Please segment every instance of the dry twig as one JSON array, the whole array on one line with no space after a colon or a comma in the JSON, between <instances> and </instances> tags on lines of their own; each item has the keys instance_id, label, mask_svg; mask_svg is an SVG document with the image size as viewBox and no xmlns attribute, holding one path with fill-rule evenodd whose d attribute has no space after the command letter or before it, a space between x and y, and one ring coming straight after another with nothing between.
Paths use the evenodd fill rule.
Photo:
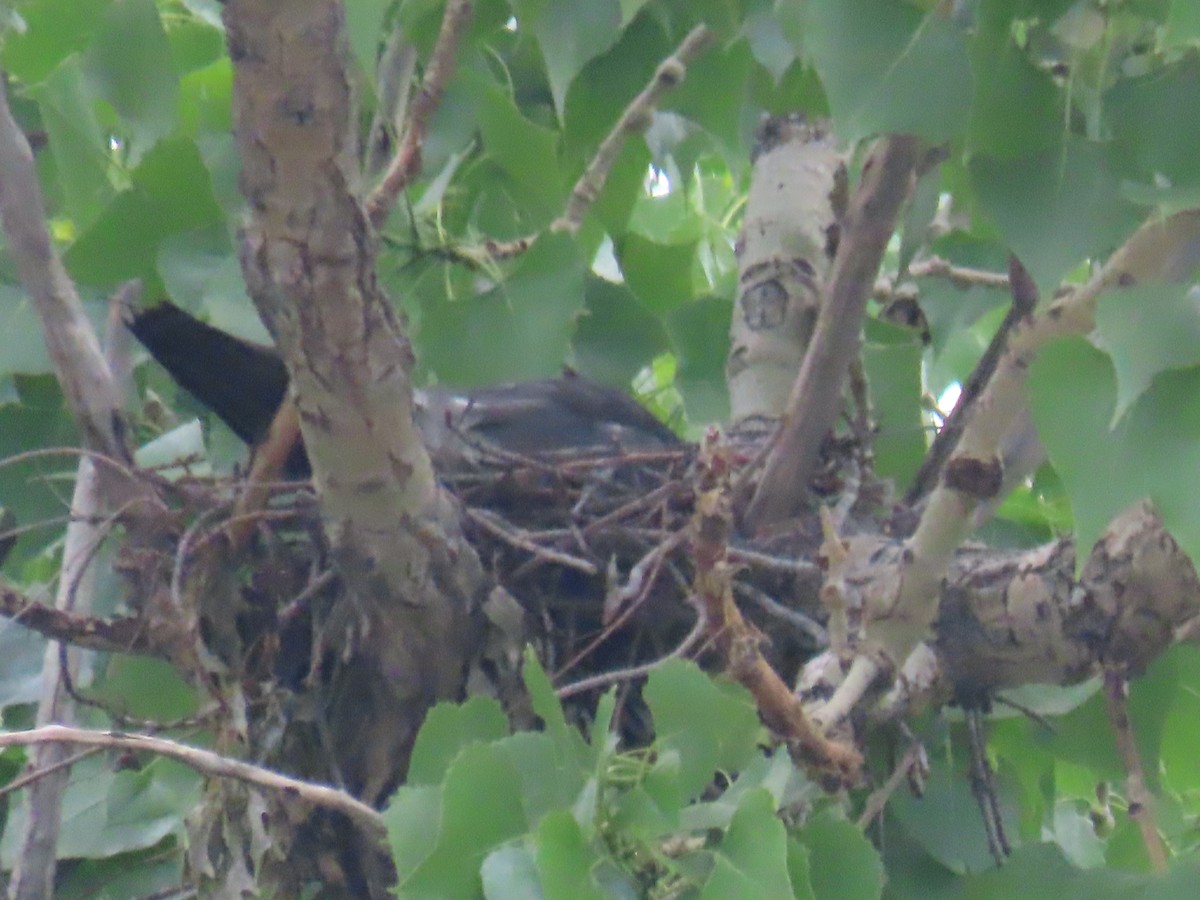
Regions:
<instances>
[{"instance_id":1,"label":"dry twig","mask_svg":"<svg viewBox=\"0 0 1200 900\"><path fill-rule=\"evenodd\" d=\"M138 752L147 752L179 761L203 775L233 779L286 796L297 797L314 805L343 813L371 835L382 841L386 826L376 810L343 791L286 776L266 768L223 756L212 751L160 737L83 729L56 725L49 725L27 731L0 733L0 747L40 745L50 743L64 743Z\"/></svg>"},{"instance_id":2,"label":"dry twig","mask_svg":"<svg viewBox=\"0 0 1200 900\"><path fill-rule=\"evenodd\" d=\"M377 229L386 221L396 201L420 169L422 147L429 124L452 74L458 44L471 19L472 7L470 0L449 0L446 5L439 34L421 86L412 103L403 136L383 178L366 202L367 215L372 225Z\"/></svg>"}]
</instances>

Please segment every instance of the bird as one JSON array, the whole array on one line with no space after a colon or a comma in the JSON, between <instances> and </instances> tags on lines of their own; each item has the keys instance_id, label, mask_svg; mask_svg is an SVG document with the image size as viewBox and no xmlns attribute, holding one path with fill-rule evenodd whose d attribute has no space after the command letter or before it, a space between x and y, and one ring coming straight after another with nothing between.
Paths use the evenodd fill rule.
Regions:
<instances>
[{"instance_id":1,"label":"bird","mask_svg":"<svg viewBox=\"0 0 1200 900\"><path fill-rule=\"evenodd\" d=\"M414 390L414 418L437 465L459 465L489 448L524 457L601 456L679 448L683 443L671 429L625 392L589 379L568 369L558 378L518 381L460 391L440 386ZM288 392L289 378L285 364L276 348L240 339L201 320L166 299L154 305L126 310L125 325L174 380L225 423L243 442L253 447L263 440ZM306 478L312 473L301 440L289 452L284 472L291 478Z\"/></svg>"}]
</instances>

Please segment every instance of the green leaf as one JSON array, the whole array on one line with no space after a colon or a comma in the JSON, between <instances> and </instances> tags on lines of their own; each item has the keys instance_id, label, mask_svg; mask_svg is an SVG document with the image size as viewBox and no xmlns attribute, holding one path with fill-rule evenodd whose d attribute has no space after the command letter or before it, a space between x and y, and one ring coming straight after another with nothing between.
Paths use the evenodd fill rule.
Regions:
<instances>
[{"instance_id":1,"label":"green leaf","mask_svg":"<svg viewBox=\"0 0 1200 900\"><path fill-rule=\"evenodd\" d=\"M794 838L789 837L787 841L787 863L789 876L796 900L817 900L811 884L809 853L806 847Z\"/></svg>"},{"instance_id":2,"label":"green leaf","mask_svg":"<svg viewBox=\"0 0 1200 900\"><path fill-rule=\"evenodd\" d=\"M194 715L200 706L196 688L185 679L175 667L162 660L146 657L115 655L107 666L103 681L96 689L97 696L112 707L137 718L164 721L178 720Z\"/></svg>"},{"instance_id":3,"label":"green leaf","mask_svg":"<svg viewBox=\"0 0 1200 900\"><path fill-rule=\"evenodd\" d=\"M563 746L546 733L518 732L497 743L497 747L506 753L512 765L521 778L523 808L528 822L536 823L549 812L556 809L568 809L587 791L588 769L584 766L575 746ZM590 828L594 818L594 809L584 816L581 826Z\"/></svg>"},{"instance_id":4,"label":"green leaf","mask_svg":"<svg viewBox=\"0 0 1200 900\"><path fill-rule=\"evenodd\" d=\"M175 125L178 81L171 49L153 0L112 0L95 34L84 64L90 82L101 96L109 102L130 128L130 157L135 163L161 138L169 134Z\"/></svg>"},{"instance_id":5,"label":"green leaf","mask_svg":"<svg viewBox=\"0 0 1200 900\"><path fill-rule=\"evenodd\" d=\"M1193 513L1199 498L1189 467L1200 465L1200 368L1161 372L1124 418L1110 428L1117 395L1115 374L1108 358L1079 338L1058 342L1045 349L1033 363L1030 374L1031 407L1044 444L1069 496L1077 528L1078 566L1113 516L1137 499L1148 495L1171 533L1190 557L1200 553L1200 522Z\"/></svg>"},{"instance_id":6,"label":"green leaf","mask_svg":"<svg viewBox=\"0 0 1200 900\"><path fill-rule=\"evenodd\" d=\"M20 402L0 403L0 459L5 460L27 451L50 447L71 447L77 445L78 436L73 421L64 406L54 376L41 375L34 377L19 376L14 378ZM19 525L24 528L62 516L62 492L69 496L78 461L74 455L64 454L7 463L0 467L0 500L15 516ZM37 529L20 536L5 567L19 566L59 536L54 529Z\"/></svg>"},{"instance_id":7,"label":"green leaf","mask_svg":"<svg viewBox=\"0 0 1200 900\"><path fill-rule=\"evenodd\" d=\"M629 232L619 241L617 254L626 283L647 309L659 315L664 314L695 297L696 287L693 270L697 245L695 241L677 244L669 244L653 241L633 232Z\"/></svg>"},{"instance_id":8,"label":"green leaf","mask_svg":"<svg viewBox=\"0 0 1200 900\"><path fill-rule=\"evenodd\" d=\"M669 346L661 319L651 314L626 286L590 275L586 279L585 313L578 318L573 342L575 367L582 373L595 380L618 387L627 388L636 374Z\"/></svg>"},{"instance_id":9,"label":"green leaf","mask_svg":"<svg viewBox=\"0 0 1200 900\"><path fill-rule=\"evenodd\" d=\"M440 786L418 786L405 785L398 790L381 814L387 827L388 843L400 882L411 876L434 852L438 844L442 812L442 794Z\"/></svg>"},{"instance_id":10,"label":"green leaf","mask_svg":"<svg viewBox=\"0 0 1200 900\"><path fill-rule=\"evenodd\" d=\"M110 0L72 0L69 13L65 15L62 0L35 0L20 4L20 14L26 25L24 32L9 28L4 35L3 48L4 67L9 75L27 84L34 84L43 80L67 57L85 48L96 25L110 4Z\"/></svg>"},{"instance_id":11,"label":"green leaf","mask_svg":"<svg viewBox=\"0 0 1200 900\"><path fill-rule=\"evenodd\" d=\"M567 95L563 121L564 142L568 153L580 160L579 165L590 159L629 103L644 87L654 73L659 61L671 51L671 43L661 20L653 16L640 16L622 32L618 41L607 51L588 62L573 81Z\"/></svg>"},{"instance_id":12,"label":"green leaf","mask_svg":"<svg viewBox=\"0 0 1200 900\"><path fill-rule=\"evenodd\" d=\"M712 135L731 168L744 168L752 145L752 132L745 117L744 88L731 91L730 86L745 85L754 63L750 48L745 41L736 41L724 47L711 47L688 68L687 78L665 98L664 109L674 110L702 127L706 135ZM704 137L704 149L696 155L705 155L712 146L712 141ZM680 170L686 173L692 168L680 155Z\"/></svg>"},{"instance_id":13,"label":"green leaf","mask_svg":"<svg viewBox=\"0 0 1200 900\"><path fill-rule=\"evenodd\" d=\"M906 485L915 474L925 455L927 446L924 417L920 400L922 392L922 346L911 334L902 329L879 322L868 322L868 342L863 345L862 358L870 387L871 401L879 431L873 440L877 474L893 479L897 485ZM891 343L871 340L871 336L884 337L884 332L891 332Z\"/></svg>"},{"instance_id":14,"label":"green leaf","mask_svg":"<svg viewBox=\"0 0 1200 900\"><path fill-rule=\"evenodd\" d=\"M46 643L46 639L10 618L0 622L0 710L11 705L36 703L41 693L41 675Z\"/></svg>"},{"instance_id":15,"label":"green leaf","mask_svg":"<svg viewBox=\"0 0 1200 900\"><path fill-rule=\"evenodd\" d=\"M408 774L407 783L414 786L440 784L449 766L463 748L475 743L496 741L508 734L508 721L498 702L490 697L476 696L461 704L439 703L427 715L414 745Z\"/></svg>"},{"instance_id":16,"label":"green leaf","mask_svg":"<svg viewBox=\"0 0 1200 900\"><path fill-rule=\"evenodd\" d=\"M71 216L77 228L84 226L93 219L112 190L109 180L109 154L106 137L93 111L88 88L77 60L72 58L59 66L33 94L38 101L50 148L56 164L67 214Z\"/></svg>"},{"instance_id":17,"label":"green leaf","mask_svg":"<svg viewBox=\"0 0 1200 900\"><path fill-rule=\"evenodd\" d=\"M1054 900L1065 897L1086 897L1090 900L1124 900L1132 896L1145 896L1140 890L1152 883L1149 877L1109 869L1085 871L1073 868L1063 857L1060 849L1051 844L1030 844L1016 849L1003 866L969 878L965 882L965 896L973 900L1008 900L1015 896L1037 900Z\"/></svg>"},{"instance_id":18,"label":"green leaf","mask_svg":"<svg viewBox=\"0 0 1200 900\"><path fill-rule=\"evenodd\" d=\"M1099 300L1093 342L1110 355L1117 377L1117 398L1112 425L1125 414L1133 402L1148 389L1155 375L1170 368L1179 368L1200 363L1200 296L1193 295L1184 284L1145 283L1105 294Z\"/></svg>"},{"instance_id":19,"label":"green leaf","mask_svg":"<svg viewBox=\"0 0 1200 900\"><path fill-rule=\"evenodd\" d=\"M558 810L547 814L538 826L535 836L535 857L543 896L550 898L578 898L582 900L600 900L605 896L596 886L591 877L591 870L596 861L596 853L586 845L578 824L567 810Z\"/></svg>"},{"instance_id":20,"label":"green leaf","mask_svg":"<svg viewBox=\"0 0 1200 900\"><path fill-rule=\"evenodd\" d=\"M1049 151L1008 159L980 156L971 159L970 174L981 205L1040 288L1042 295L1049 296L1066 274L1086 258L1113 250L1136 226L1142 215L1138 208L1121 197L1119 179L1110 167L1102 147L1079 138L1067 137L1060 151Z\"/></svg>"},{"instance_id":21,"label":"green leaf","mask_svg":"<svg viewBox=\"0 0 1200 900\"><path fill-rule=\"evenodd\" d=\"M1161 742L1161 762L1164 782L1176 791L1181 793L1200 783L1200 756L1195 753L1195 729L1188 724L1199 721L1200 711L1200 653L1194 645L1176 645L1167 651L1171 665L1171 674L1178 688L1172 697L1170 708L1164 711L1163 730Z\"/></svg>"},{"instance_id":22,"label":"green leaf","mask_svg":"<svg viewBox=\"0 0 1200 900\"><path fill-rule=\"evenodd\" d=\"M155 264L160 243L171 235L225 222L224 212L214 199L209 174L194 142L178 138L159 142L132 174L132 189L119 193L65 254L64 261L75 278L86 284L109 286L126 279L140 277L156 281Z\"/></svg>"},{"instance_id":23,"label":"green leaf","mask_svg":"<svg viewBox=\"0 0 1200 900\"><path fill-rule=\"evenodd\" d=\"M583 308L584 283L583 266L574 243L567 235L550 235L540 238L518 262L513 272L498 286L479 296L463 300L423 298L420 329L423 363L445 383L466 386L558 375L567 356L576 317Z\"/></svg>"},{"instance_id":24,"label":"green leaf","mask_svg":"<svg viewBox=\"0 0 1200 900\"><path fill-rule=\"evenodd\" d=\"M200 779L191 769L169 760L152 758L141 771L113 772L109 759L101 755L90 757L74 764L71 781L63 797L62 824L58 846L60 858L100 858L153 846L169 835L182 840L185 815L193 810L199 795ZM7 869L12 866L28 813L27 801L23 796L18 806L10 811L0 843L0 857Z\"/></svg>"},{"instance_id":25,"label":"green leaf","mask_svg":"<svg viewBox=\"0 0 1200 900\"><path fill-rule=\"evenodd\" d=\"M0 284L0 332L5 335L4 359L0 366L0 378L16 374L37 374L53 371L45 344L40 319L25 291L13 285Z\"/></svg>"},{"instance_id":26,"label":"green leaf","mask_svg":"<svg viewBox=\"0 0 1200 900\"><path fill-rule=\"evenodd\" d=\"M725 297L705 297L685 304L671 311L666 320L667 330L678 365L676 384L683 397L688 417L691 422L701 424L726 421L729 413L729 401L724 369L729 343L729 323L732 312L732 302Z\"/></svg>"},{"instance_id":27,"label":"green leaf","mask_svg":"<svg viewBox=\"0 0 1200 900\"><path fill-rule=\"evenodd\" d=\"M995 864L989 851L985 832L978 805L965 772L942 761L933 767L921 797L916 797L906 791L897 792L889 804L889 811L908 833L935 859L948 869L961 873L989 868ZM1007 785L999 780L1001 811L1008 833L1015 833L1016 819ZM817 877L819 856L813 855L814 885L819 896L823 896Z\"/></svg>"},{"instance_id":28,"label":"green leaf","mask_svg":"<svg viewBox=\"0 0 1200 900\"><path fill-rule=\"evenodd\" d=\"M363 75L369 84L374 84L378 51L381 41L381 35L385 34L384 22L388 10L391 5L390 0L358 0L346 5L346 31L354 57Z\"/></svg>"},{"instance_id":29,"label":"green leaf","mask_svg":"<svg viewBox=\"0 0 1200 900\"><path fill-rule=\"evenodd\" d=\"M854 142L875 134L911 133L932 141L944 141L965 129L970 110L973 78L963 36L950 19L933 10L924 16L910 5L886 0L809 0L805 50L819 74L827 94L837 134L843 141Z\"/></svg>"},{"instance_id":30,"label":"green leaf","mask_svg":"<svg viewBox=\"0 0 1200 900\"><path fill-rule=\"evenodd\" d=\"M809 862L809 874L814 896L820 900L877 900L882 894L884 875L878 853L858 828L835 813L828 811L816 816L796 835L808 852Z\"/></svg>"},{"instance_id":31,"label":"green leaf","mask_svg":"<svg viewBox=\"0 0 1200 900\"><path fill-rule=\"evenodd\" d=\"M768 900L792 900L794 895L788 871L786 837L783 825L775 815L774 800L766 789L750 790L742 799L726 833L717 849L714 870L701 892L701 898L724 898L738 896L751 896Z\"/></svg>"},{"instance_id":32,"label":"green leaf","mask_svg":"<svg viewBox=\"0 0 1200 900\"><path fill-rule=\"evenodd\" d=\"M1112 428L1116 391L1115 375L1107 357L1079 338L1055 343L1044 349L1032 364L1029 375L1029 391L1032 414L1040 436L1070 498L1077 535L1077 568L1113 516L1143 493L1131 474L1124 447L1124 436L1130 425L1126 419Z\"/></svg>"},{"instance_id":33,"label":"green leaf","mask_svg":"<svg viewBox=\"0 0 1200 900\"><path fill-rule=\"evenodd\" d=\"M513 5L519 25L536 35L545 64L556 108L563 114L566 95L571 83L587 62L610 48L617 41L625 14L618 0L517 0Z\"/></svg>"},{"instance_id":34,"label":"green leaf","mask_svg":"<svg viewBox=\"0 0 1200 900\"><path fill-rule=\"evenodd\" d=\"M970 52L974 81L974 93L967 139L971 152L999 158L1018 157L1058 147L1064 128L1061 94L1048 71L1035 65L1025 50L1018 46L1012 35L1013 23L1011 11L1002 3L988 2L980 5L978 30Z\"/></svg>"},{"instance_id":35,"label":"green leaf","mask_svg":"<svg viewBox=\"0 0 1200 900\"><path fill-rule=\"evenodd\" d=\"M1175 45L1185 45L1200 41L1200 7L1188 0L1172 0L1164 27L1165 36L1169 42Z\"/></svg>"},{"instance_id":36,"label":"green leaf","mask_svg":"<svg viewBox=\"0 0 1200 900\"><path fill-rule=\"evenodd\" d=\"M529 828L523 813L520 792L521 780L506 753L494 744L474 744L464 748L451 764L441 788L441 815L435 845L414 869L402 868L397 859L401 896L477 896L481 888L480 870L484 860L493 850L524 833ZM388 820L390 829L397 821L397 805L393 804ZM406 848L403 855L408 863L418 854ZM413 829L404 828L404 837L412 844ZM425 819L421 827L429 830L432 819ZM428 805L428 796L421 798Z\"/></svg>"},{"instance_id":37,"label":"green leaf","mask_svg":"<svg viewBox=\"0 0 1200 900\"><path fill-rule=\"evenodd\" d=\"M684 797L696 796L709 783L716 771L737 771L749 763L755 754L759 728L756 708L745 692L730 685L720 687L694 664L671 658L648 676L644 696L653 714L659 749L677 751L681 760L680 787Z\"/></svg>"},{"instance_id":38,"label":"green leaf","mask_svg":"<svg viewBox=\"0 0 1200 900\"><path fill-rule=\"evenodd\" d=\"M796 50L781 30L778 19L774 13L765 9L760 9L749 14L743 22L742 33L746 38L755 60L768 71L776 82L780 81L797 58Z\"/></svg>"},{"instance_id":39,"label":"green leaf","mask_svg":"<svg viewBox=\"0 0 1200 900\"><path fill-rule=\"evenodd\" d=\"M1153 71L1141 77L1120 80L1104 98L1105 110L1112 129L1118 159L1124 174L1144 184L1154 184L1165 180L1173 188L1195 188L1200 186L1200 172L1195 165L1194 149L1200 141L1200 60L1193 54L1178 64Z\"/></svg>"},{"instance_id":40,"label":"green leaf","mask_svg":"<svg viewBox=\"0 0 1200 900\"><path fill-rule=\"evenodd\" d=\"M532 853L526 846L505 846L490 852L483 861L480 872L482 879L483 896L488 900L524 900L528 898L541 896L538 872Z\"/></svg>"}]
</instances>

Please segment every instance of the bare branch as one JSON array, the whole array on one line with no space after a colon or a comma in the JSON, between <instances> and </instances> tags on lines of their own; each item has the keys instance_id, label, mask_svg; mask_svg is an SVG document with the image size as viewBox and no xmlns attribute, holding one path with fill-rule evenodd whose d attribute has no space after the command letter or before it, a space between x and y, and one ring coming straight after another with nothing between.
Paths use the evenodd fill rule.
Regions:
<instances>
[{"instance_id":1,"label":"bare branch","mask_svg":"<svg viewBox=\"0 0 1200 900\"><path fill-rule=\"evenodd\" d=\"M12 893L15 899L45 897L52 891L56 869L63 796L69 780L69 771L63 764L69 755L62 745L47 745L36 748L31 761L32 768L48 773L31 787L29 794L29 813L18 863L14 868ZM71 505L71 521L66 530L55 610L60 616L74 617L87 614L92 608L96 582L95 558L112 524L101 520L105 505L99 466L86 455L79 460ZM36 720L39 725L55 722L71 724L75 719L75 707L69 687L75 680L80 664L79 653L69 644L50 643L43 656L41 692ZM105 373L129 371L128 343L120 312L122 305L134 299L140 287L129 284L110 299L106 357L102 362ZM112 379L114 393L118 383L130 385L128 378Z\"/></svg>"},{"instance_id":2,"label":"bare branch","mask_svg":"<svg viewBox=\"0 0 1200 900\"><path fill-rule=\"evenodd\" d=\"M575 234L582 225L587 214L601 193L613 166L619 157L626 141L632 136L644 133L651 124L654 112L664 95L676 87L686 78L687 68L710 44L714 35L705 25L699 25L692 29L671 55L660 63L650 81L628 105L601 144L585 170L573 187L563 212L549 227L551 233ZM458 256L465 261L478 265L484 261L509 259L524 253L540 235L533 234L507 241L488 241L477 251L460 251Z\"/></svg>"},{"instance_id":3,"label":"bare branch","mask_svg":"<svg viewBox=\"0 0 1200 900\"><path fill-rule=\"evenodd\" d=\"M931 490L956 446L974 405L999 363L1012 329L1023 319L1032 314L1037 304L1037 289L1032 279L1014 255L1010 260L1010 276L1013 298L1011 306L974 370L964 384L959 398L931 446L905 498L908 503L914 503Z\"/></svg>"},{"instance_id":4,"label":"bare branch","mask_svg":"<svg viewBox=\"0 0 1200 900\"><path fill-rule=\"evenodd\" d=\"M552 231L574 234L579 230L587 213L598 197L626 141L634 135L644 133L652 121L652 114L665 94L677 86L685 79L688 65L707 48L715 35L705 26L700 24L689 32L673 53L659 64L651 80L626 108L610 132L601 143L587 168L574 185L564 212L551 226Z\"/></svg>"},{"instance_id":5,"label":"bare branch","mask_svg":"<svg viewBox=\"0 0 1200 900\"><path fill-rule=\"evenodd\" d=\"M728 448L711 442L700 450L701 480L689 529L690 551L695 570L693 594L712 645L723 661L727 672L753 695L763 722L787 744L794 759L824 784L843 787L854 784L859 778L863 759L853 747L827 737L817 721L811 719L802 704L761 653L762 633L742 617L733 597L733 568L727 557L728 538L733 529L731 470Z\"/></svg>"},{"instance_id":6,"label":"bare branch","mask_svg":"<svg viewBox=\"0 0 1200 900\"><path fill-rule=\"evenodd\" d=\"M803 496L823 438L836 421L850 364L857 354L861 324L882 256L911 185L912 174L920 156L920 140L909 136L892 136L879 144L864 171L863 181L852 200L811 343L794 384L788 408L767 458L766 467L743 520L749 529L756 530L794 514Z\"/></svg>"},{"instance_id":7,"label":"bare branch","mask_svg":"<svg viewBox=\"0 0 1200 900\"><path fill-rule=\"evenodd\" d=\"M341 790L289 777L268 769L224 756L211 751L164 738L142 735L92 730L56 725L49 725L26 731L0 733L0 747L39 745L49 743L62 743L150 753L175 760L206 776L234 779L267 791L290 797L297 797L316 806L343 813L376 840L384 839L386 828L380 814L374 809Z\"/></svg>"},{"instance_id":8,"label":"bare branch","mask_svg":"<svg viewBox=\"0 0 1200 900\"><path fill-rule=\"evenodd\" d=\"M1144 769L1130 719L1128 705L1128 682L1124 674L1110 669L1104 675L1104 690L1107 709L1117 748L1126 772L1125 792L1129 816L1137 823L1153 871L1160 874L1166 872L1168 867L1167 851L1156 823L1152 796L1147 786Z\"/></svg>"},{"instance_id":9,"label":"bare branch","mask_svg":"<svg viewBox=\"0 0 1200 900\"><path fill-rule=\"evenodd\" d=\"M412 104L406 127L398 148L381 182L366 202L368 219L374 228L379 229L386 221L397 199L420 169L422 147L430 121L440 102L446 86L452 74L458 43L471 18L472 6L470 0L447 0L440 31L422 85Z\"/></svg>"},{"instance_id":10,"label":"bare branch","mask_svg":"<svg viewBox=\"0 0 1200 900\"><path fill-rule=\"evenodd\" d=\"M9 109L6 83L0 91L0 216L3 220L3 229L23 283L42 321L45 341L59 381L86 447L125 462L131 460L125 441L122 407L113 379L103 357L98 339L84 312L78 294L51 243L42 195L38 184L32 151Z\"/></svg>"}]
</instances>

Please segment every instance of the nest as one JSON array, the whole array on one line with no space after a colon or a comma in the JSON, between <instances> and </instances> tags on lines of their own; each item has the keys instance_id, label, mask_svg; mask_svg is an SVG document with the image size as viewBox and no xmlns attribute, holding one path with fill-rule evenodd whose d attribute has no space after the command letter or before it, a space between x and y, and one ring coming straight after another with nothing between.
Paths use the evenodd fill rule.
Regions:
<instances>
[{"instance_id":1,"label":"nest","mask_svg":"<svg viewBox=\"0 0 1200 900\"><path fill-rule=\"evenodd\" d=\"M484 608L491 625L482 673L494 685L519 684L516 671L522 649L531 642L561 695L585 718L599 694L614 684L634 700L645 668L666 656L683 655L705 662L706 650L692 593L693 570L687 537L696 494L694 446L600 457L564 455L535 459L494 451L443 475L443 482L462 505L464 534L476 550L494 586ZM235 608L206 615L202 596L198 613L201 641L250 682L273 683L294 691L313 686L328 662L330 628L349 628L335 613L340 590L319 522L315 498L307 484L281 484L257 525L257 538L238 571ZM734 592L741 609L763 634L764 653L788 682L825 641L817 595L822 575L813 562L820 539L815 515L792 521L788 530L756 542L733 542L728 557L735 567ZM126 547L122 567L133 584L133 606L184 609L199 559L225 525L237 485L231 480L185 479L162 486L180 500L157 549ZM627 737L646 737L636 702L621 704ZM491 688L512 708L521 689Z\"/></svg>"}]
</instances>

